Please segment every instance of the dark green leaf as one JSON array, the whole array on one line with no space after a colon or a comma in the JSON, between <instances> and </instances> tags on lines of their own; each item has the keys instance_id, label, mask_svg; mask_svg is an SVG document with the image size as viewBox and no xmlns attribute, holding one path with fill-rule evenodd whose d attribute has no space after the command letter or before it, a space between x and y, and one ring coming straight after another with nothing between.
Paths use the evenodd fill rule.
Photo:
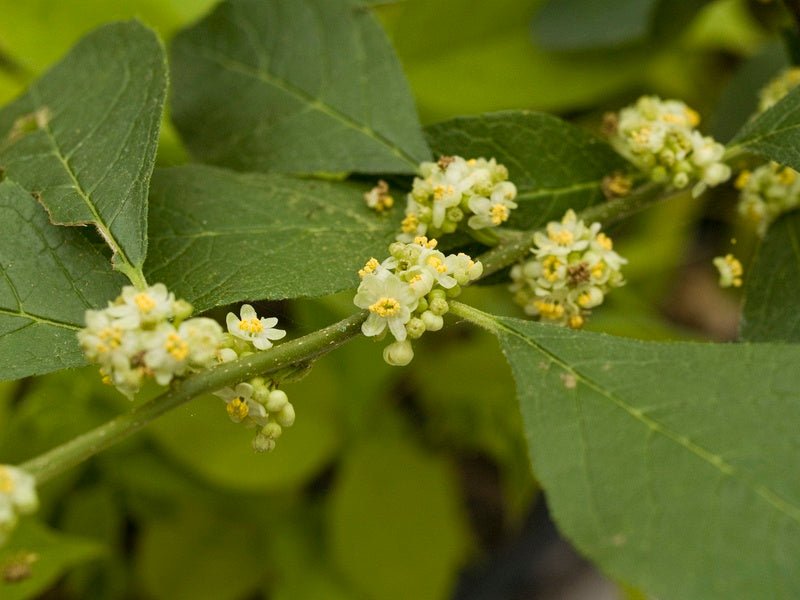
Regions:
<instances>
[{"instance_id":1,"label":"dark green leaf","mask_svg":"<svg viewBox=\"0 0 800 600\"><path fill-rule=\"evenodd\" d=\"M370 256L383 257L399 228L399 209L390 216L380 216L366 207L362 195L366 188L350 184L298 179L282 175L239 174L209 167L190 166L156 171L151 192L151 249L147 272L152 281L163 281L180 296L192 302L198 310L248 299L276 299L323 295L358 285L357 272Z\"/></svg>"},{"instance_id":2,"label":"dark green leaf","mask_svg":"<svg viewBox=\"0 0 800 600\"><path fill-rule=\"evenodd\" d=\"M683 599L734 598L741 599L794 598L800 595L800 572L795 566L800 547L800 483L794 471L800 449L795 427L800 417L798 365L800 347L781 345L658 343L635 341L499 317L494 323L515 377L535 474L545 488L554 517L565 534L609 575L635 585L658 597Z\"/></svg>"},{"instance_id":3,"label":"dark green leaf","mask_svg":"<svg viewBox=\"0 0 800 600\"><path fill-rule=\"evenodd\" d=\"M800 342L800 314L795 303L800 296L800 212L795 212L780 219L770 227L747 274L744 293L745 298L740 331L742 339L750 341L775 341Z\"/></svg>"},{"instance_id":4,"label":"dark green leaf","mask_svg":"<svg viewBox=\"0 0 800 600\"><path fill-rule=\"evenodd\" d=\"M5 137L0 149L0 166L26 189L37 194L48 211L52 222L61 225L95 224L113 251L118 264L135 268L143 265L147 247L147 190L153 166L166 87L166 67L163 49L155 33L136 21L108 25L87 36L56 66L31 86L26 94L0 112L0 132Z\"/></svg>"},{"instance_id":5,"label":"dark green leaf","mask_svg":"<svg viewBox=\"0 0 800 600\"><path fill-rule=\"evenodd\" d=\"M31 518L24 518L8 543L0 551L0 596L5 600L25 600L38 597L51 586L72 567L95 558L102 553L102 547L95 542L53 532ZM14 573L25 573L29 575L16 582L8 582L8 574L10 570Z\"/></svg>"},{"instance_id":6,"label":"dark green leaf","mask_svg":"<svg viewBox=\"0 0 800 600\"><path fill-rule=\"evenodd\" d=\"M513 212L509 226L521 228L530 228L561 217L568 208L580 210L605 199L600 188L603 178L617 170L625 170L629 165L604 142L580 129L553 116L525 111L508 111L473 117L460 118L430 126L426 130L431 146L437 156L455 154L468 158L493 157L508 168L511 181L517 186L519 208Z\"/></svg>"},{"instance_id":7,"label":"dark green leaf","mask_svg":"<svg viewBox=\"0 0 800 600\"><path fill-rule=\"evenodd\" d=\"M744 125L739 131L729 145L729 151L736 150L742 150L754 153L788 166L800 170L800 86L789 92L782 100Z\"/></svg>"},{"instance_id":8,"label":"dark green leaf","mask_svg":"<svg viewBox=\"0 0 800 600\"><path fill-rule=\"evenodd\" d=\"M173 118L189 149L203 161L244 170L302 173L350 171L412 173L419 162L430 158L422 136L411 96L398 62L384 34L369 10L349 0L230 0L221 4L209 17L177 36L171 50L174 77Z\"/></svg>"},{"instance_id":9,"label":"dark green leaf","mask_svg":"<svg viewBox=\"0 0 800 600\"><path fill-rule=\"evenodd\" d=\"M76 331L83 326L85 309L102 307L119 293L125 279L112 271L107 259L85 239L79 229L53 226L48 220L47 213L35 199L12 181L5 180L0 186L0 379L13 379L83 364L84 360L76 339Z\"/></svg>"}]
</instances>

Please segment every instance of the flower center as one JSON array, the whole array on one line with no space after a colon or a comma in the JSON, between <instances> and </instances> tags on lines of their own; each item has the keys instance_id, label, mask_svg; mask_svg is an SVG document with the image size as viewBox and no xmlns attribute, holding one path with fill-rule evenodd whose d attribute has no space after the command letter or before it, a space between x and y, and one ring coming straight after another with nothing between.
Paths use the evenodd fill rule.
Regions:
<instances>
[{"instance_id":1,"label":"flower center","mask_svg":"<svg viewBox=\"0 0 800 600\"><path fill-rule=\"evenodd\" d=\"M146 293L142 292L135 295L134 298L134 302L142 313L148 313L154 309L157 303Z\"/></svg>"},{"instance_id":2,"label":"flower center","mask_svg":"<svg viewBox=\"0 0 800 600\"><path fill-rule=\"evenodd\" d=\"M553 282L559 278L558 269L562 266L562 262L555 256L547 256L543 262L543 272L544 276L548 281Z\"/></svg>"},{"instance_id":3,"label":"flower center","mask_svg":"<svg viewBox=\"0 0 800 600\"><path fill-rule=\"evenodd\" d=\"M387 318L395 316L400 312L401 308L400 302L393 298L383 297L373 304L374 305L369 306L369 310L381 317Z\"/></svg>"},{"instance_id":4,"label":"flower center","mask_svg":"<svg viewBox=\"0 0 800 600\"><path fill-rule=\"evenodd\" d=\"M374 258L370 258L362 269L358 271L359 276L362 278L371 273L375 271L381 264Z\"/></svg>"},{"instance_id":5,"label":"flower center","mask_svg":"<svg viewBox=\"0 0 800 600\"><path fill-rule=\"evenodd\" d=\"M188 344L176 333L170 333L165 343L165 349L175 360L180 361L185 360L189 352Z\"/></svg>"},{"instance_id":6,"label":"flower center","mask_svg":"<svg viewBox=\"0 0 800 600\"><path fill-rule=\"evenodd\" d=\"M434 188L433 192L433 196L434 200L441 200L447 195L451 195L454 193L454 189L452 185L444 186L439 185Z\"/></svg>"},{"instance_id":7,"label":"flower center","mask_svg":"<svg viewBox=\"0 0 800 600\"><path fill-rule=\"evenodd\" d=\"M226 410L230 418L238 422L247 417L249 413L249 406L241 397L237 397L229 401L227 405Z\"/></svg>"},{"instance_id":8,"label":"flower center","mask_svg":"<svg viewBox=\"0 0 800 600\"><path fill-rule=\"evenodd\" d=\"M260 333L263 329L260 319L256 318L242 320L239 324L239 329L243 331L248 333L255 334Z\"/></svg>"},{"instance_id":9,"label":"flower center","mask_svg":"<svg viewBox=\"0 0 800 600\"><path fill-rule=\"evenodd\" d=\"M434 269L439 273L442 274L446 272L448 268L444 264L442 260L437 256L429 256L426 261L426 264Z\"/></svg>"},{"instance_id":10,"label":"flower center","mask_svg":"<svg viewBox=\"0 0 800 600\"><path fill-rule=\"evenodd\" d=\"M405 233L411 233L415 231L419 223L417 215L412 213L407 215L403 220L401 224L402 231Z\"/></svg>"},{"instance_id":11,"label":"flower center","mask_svg":"<svg viewBox=\"0 0 800 600\"><path fill-rule=\"evenodd\" d=\"M566 246L570 244L574 241L574 235L569 231L564 229L556 230L548 227L548 235L549 239L557 244L562 246Z\"/></svg>"},{"instance_id":12,"label":"flower center","mask_svg":"<svg viewBox=\"0 0 800 600\"><path fill-rule=\"evenodd\" d=\"M613 243L611 239L603 233L598 233L596 237L597 243L602 247L607 250L611 250L613 247Z\"/></svg>"},{"instance_id":13,"label":"flower center","mask_svg":"<svg viewBox=\"0 0 800 600\"><path fill-rule=\"evenodd\" d=\"M542 317L553 320L561 318L564 313L564 307L561 305L556 303L543 300L539 300L534 303L534 305L541 315Z\"/></svg>"},{"instance_id":14,"label":"flower center","mask_svg":"<svg viewBox=\"0 0 800 600\"><path fill-rule=\"evenodd\" d=\"M498 225L504 222L508 219L509 215L509 209L503 204L498 203L491 206L490 210L490 214L491 220L494 225Z\"/></svg>"}]
</instances>

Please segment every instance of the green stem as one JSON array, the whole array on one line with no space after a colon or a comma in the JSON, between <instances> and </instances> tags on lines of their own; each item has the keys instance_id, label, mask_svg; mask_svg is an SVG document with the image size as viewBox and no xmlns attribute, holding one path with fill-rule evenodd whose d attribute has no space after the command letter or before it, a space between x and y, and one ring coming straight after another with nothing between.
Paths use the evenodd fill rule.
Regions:
<instances>
[{"instance_id":1,"label":"green stem","mask_svg":"<svg viewBox=\"0 0 800 600\"><path fill-rule=\"evenodd\" d=\"M122 257L120 256L121 260L119 263L114 265L115 269L124 274L138 290L144 290L147 286L147 282L145 277L141 268L135 267Z\"/></svg>"},{"instance_id":2,"label":"green stem","mask_svg":"<svg viewBox=\"0 0 800 600\"><path fill-rule=\"evenodd\" d=\"M276 346L268 351L257 353L191 376L179 382L162 395L94 429L20 465L24 469L36 477L39 484L47 481L141 429L152 420L197 396L233 385L259 375L268 375L294 364L311 361L337 348L358 334L366 315L359 313L311 334Z\"/></svg>"},{"instance_id":3,"label":"green stem","mask_svg":"<svg viewBox=\"0 0 800 600\"><path fill-rule=\"evenodd\" d=\"M493 333L497 332L497 323L491 316L470 306L457 301L451 300L449 303L449 312L464 319Z\"/></svg>"},{"instance_id":4,"label":"green stem","mask_svg":"<svg viewBox=\"0 0 800 600\"><path fill-rule=\"evenodd\" d=\"M579 217L587 222L599 221L605 226L615 223L641 211L650 206L670 196L670 194L665 195L663 186L651 183L643 186L627 197L619 198L589 207L580 213ZM529 250L534 244L534 236L538 230L525 231L527 232L506 233L503 237L502 243L477 258L483 263L483 277L492 274L514 263L528 254Z\"/></svg>"}]
</instances>

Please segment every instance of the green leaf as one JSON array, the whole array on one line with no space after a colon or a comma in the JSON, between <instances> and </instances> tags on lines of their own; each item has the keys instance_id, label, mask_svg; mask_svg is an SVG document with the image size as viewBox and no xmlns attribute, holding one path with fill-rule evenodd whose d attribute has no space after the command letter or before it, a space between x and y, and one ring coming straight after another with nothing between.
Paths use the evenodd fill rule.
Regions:
<instances>
[{"instance_id":1,"label":"green leaf","mask_svg":"<svg viewBox=\"0 0 800 600\"><path fill-rule=\"evenodd\" d=\"M199 310L244 300L293 298L300 296L318 296L357 286L357 272L370 256L383 257L399 228L400 211L395 209L392 215L381 216L366 207L362 195L366 188L347 183L297 179L277 174L240 174L210 167L188 166L156 171L151 190L150 256L147 266L147 277L153 281L163 281L181 297L186 298Z\"/></svg>"},{"instance_id":2,"label":"green leaf","mask_svg":"<svg viewBox=\"0 0 800 600\"><path fill-rule=\"evenodd\" d=\"M370 11L348 0L228 0L198 24L176 36L171 49L174 83L173 118L189 149L203 161L243 170L303 173L348 171L413 173L418 163L430 157L422 136L410 92L394 53Z\"/></svg>"},{"instance_id":3,"label":"green leaf","mask_svg":"<svg viewBox=\"0 0 800 600\"><path fill-rule=\"evenodd\" d=\"M93 559L101 554L103 548L95 542L53 532L31 518L24 518L8 543L0 551L0 596L5 600L24 600L37 597L51 586L72 567ZM7 581L8 570L23 567L27 564L29 569L29 576L13 583Z\"/></svg>"},{"instance_id":4,"label":"green leaf","mask_svg":"<svg viewBox=\"0 0 800 600\"><path fill-rule=\"evenodd\" d=\"M430 126L426 130L432 148L437 156L457 154L466 158L493 157L508 168L510 179L518 188L518 209L513 211L509 226L520 228L531 228L562 217L568 208L579 210L604 200L601 187L603 177L617 170L624 170L630 165L603 141L553 116L525 111L507 111L457 119Z\"/></svg>"},{"instance_id":5,"label":"green leaf","mask_svg":"<svg viewBox=\"0 0 800 600\"><path fill-rule=\"evenodd\" d=\"M28 92L0 112L0 133L5 137L0 149L0 163L6 174L37 195L56 225L76 225L94 224L113 251L115 264L128 271L140 268L144 261L147 247L147 191L153 166L166 87L166 66L163 48L153 31L134 21L105 26L84 38L64 59L30 87Z\"/></svg>"},{"instance_id":6,"label":"green leaf","mask_svg":"<svg viewBox=\"0 0 800 600\"><path fill-rule=\"evenodd\" d=\"M784 98L769 109L745 124L739 131L729 145L728 152L739 151L748 151L791 167L800 170L800 88L795 88L787 94Z\"/></svg>"},{"instance_id":7,"label":"green leaf","mask_svg":"<svg viewBox=\"0 0 800 600\"><path fill-rule=\"evenodd\" d=\"M12 379L85 364L76 337L76 331L83 326L85 309L101 307L117 295L125 279L112 271L107 259L75 228L55 227L49 223L46 212L35 199L12 181L0 182L0 379Z\"/></svg>"},{"instance_id":8,"label":"green leaf","mask_svg":"<svg viewBox=\"0 0 800 600\"><path fill-rule=\"evenodd\" d=\"M466 535L453 479L445 465L401 438L383 436L357 445L346 459L332 496L329 529L332 556L340 571L362 590L366 597L387 600L436 600L448 597L455 580L456 571L466 550Z\"/></svg>"},{"instance_id":9,"label":"green leaf","mask_svg":"<svg viewBox=\"0 0 800 600\"><path fill-rule=\"evenodd\" d=\"M618 0L612 3L600 2L593 0L549 0L537 13L533 23L533 32L537 41L547 50L586 50L600 47L622 45L644 40L649 32L651 19L660 0Z\"/></svg>"},{"instance_id":10,"label":"green leaf","mask_svg":"<svg viewBox=\"0 0 800 600\"><path fill-rule=\"evenodd\" d=\"M492 318L479 312L477 318L496 330L516 380L534 471L547 493L552 513L563 532L609 575L635 585L658 597L686 599L729 598L794 598L800 594L800 572L795 566L800 547L800 482L793 471L800 449L795 429L800 416L798 368L800 347L783 345L667 343L642 342L570 330L508 318Z\"/></svg>"},{"instance_id":11,"label":"green leaf","mask_svg":"<svg viewBox=\"0 0 800 600\"><path fill-rule=\"evenodd\" d=\"M783 217L770 226L747 273L744 292L745 300L740 328L741 339L751 341L773 341L800 342L800 313L796 308L795 300L800 296L800 211Z\"/></svg>"}]
</instances>

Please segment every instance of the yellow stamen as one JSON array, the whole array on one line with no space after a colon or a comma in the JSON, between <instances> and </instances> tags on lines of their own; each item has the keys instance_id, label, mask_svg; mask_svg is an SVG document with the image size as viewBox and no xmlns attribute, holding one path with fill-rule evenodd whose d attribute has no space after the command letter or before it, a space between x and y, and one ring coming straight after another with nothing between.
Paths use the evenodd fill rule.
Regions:
<instances>
[{"instance_id":1,"label":"yellow stamen","mask_svg":"<svg viewBox=\"0 0 800 600\"><path fill-rule=\"evenodd\" d=\"M247 417L249 413L249 405L240 397L236 397L226 404L226 411L232 420L240 421Z\"/></svg>"},{"instance_id":2,"label":"yellow stamen","mask_svg":"<svg viewBox=\"0 0 800 600\"><path fill-rule=\"evenodd\" d=\"M155 308L156 302L146 293L142 292L134 295L134 301L137 306L142 313L148 313Z\"/></svg>"},{"instance_id":3,"label":"yellow stamen","mask_svg":"<svg viewBox=\"0 0 800 600\"><path fill-rule=\"evenodd\" d=\"M778 175L778 179L780 183L787 186L791 185L795 181L797 173L792 169L786 167L780 171Z\"/></svg>"},{"instance_id":4,"label":"yellow stamen","mask_svg":"<svg viewBox=\"0 0 800 600\"><path fill-rule=\"evenodd\" d=\"M14 489L14 481L8 468L4 466L0 466L0 493L10 494Z\"/></svg>"},{"instance_id":5,"label":"yellow stamen","mask_svg":"<svg viewBox=\"0 0 800 600\"><path fill-rule=\"evenodd\" d=\"M503 204L498 203L491 206L490 210L491 220L494 225L499 225L504 222L509 218L509 209Z\"/></svg>"},{"instance_id":6,"label":"yellow stamen","mask_svg":"<svg viewBox=\"0 0 800 600\"><path fill-rule=\"evenodd\" d=\"M384 318L392 317L396 315L400 312L401 308L399 301L393 298L386 297L382 297L372 305L368 307L368 310Z\"/></svg>"},{"instance_id":7,"label":"yellow stamen","mask_svg":"<svg viewBox=\"0 0 800 600\"><path fill-rule=\"evenodd\" d=\"M605 271L605 263L602 261L600 261L591 268L591 274L596 280L602 277Z\"/></svg>"},{"instance_id":8,"label":"yellow stamen","mask_svg":"<svg viewBox=\"0 0 800 600\"><path fill-rule=\"evenodd\" d=\"M649 142L651 131L649 127L642 127L630 133L636 143L643 145L647 144Z\"/></svg>"},{"instance_id":9,"label":"yellow stamen","mask_svg":"<svg viewBox=\"0 0 800 600\"><path fill-rule=\"evenodd\" d=\"M426 261L427 265L433 268L439 273L446 273L447 269L443 262L439 257L435 256L429 256Z\"/></svg>"},{"instance_id":10,"label":"yellow stamen","mask_svg":"<svg viewBox=\"0 0 800 600\"><path fill-rule=\"evenodd\" d=\"M444 186L439 185L434 188L433 192L433 196L434 200L441 200L447 195L452 195L454 192L454 188L452 185Z\"/></svg>"},{"instance_id":11,"label":"yellow stamen","mask_svg":"<svg viewBox=\"0 0 800 600\"><path fill-rule=\"evenodd\" d=\"M584 292L579 295L578 300L578 304L583 307L586 307L591 301L591 296L588 292Z\"/></svg>"},{"instance_id":12,"label":"yellow stamen","mask_svg":"<svg viewBox=\"0 0 800 600\"><path fill-rule=\"evenodd\" d=\"M556 303L543 300L538 300L534 302L535 309L536 308L541 316L547 319L556 320L562 317L564 313L564 307L561 305Z\"/></svg>"},{"instance_id":13,"label":"yellow stamen","mask_svg":"<svg viewBox=\"0 0 800 600\"><path fill-rule=\"evenodd\" d=\"M414 232L417 228L419 224L419 220L416 214L407 214L401 223L401 228L404 233L410 233Z\"/></svg>"},{"instance_id":14,"label":"yellow stamen","mask_svg":"<svg viewBox=\"0 0 800 600\"><path fill-rule=\"evenodd\" d=\"M568 325L574 329L579 329L585 322L584 318L580 315L574 315L569 318Z\"/></svg>"},{"instance_id":15,"label":"yellow stamen","mask_svg":"<svg viewBox=\"0 0 800 600\"><path fill-rule=\"evenodd\" d=\"M239 324L239 329L248 333L260 333L263 329L260 319L256 318L242 320Z\"/></svg>"},{"instance_id":16,"label":"yellow stamen","mask_svg":"<svg viewBox=\"0 0 800 600\"><path fill-rule=\"evenodd\" d=\"M685 111L687 120L688 120L690 126L695 127L699 126L700 120L700 116L698 112L688 107L686 107Z\"/></svg>"},{"instance_id":17,"label":"yellow stamen","mask_svg":"<svg viewBox=\"0 0 800 600\"><path fill-rule=\"evenodd\" d=\"M558 269L564 264L556 256L547 256L543 262L543 272L544 276L548 281L553 282L559 279Z\"/></svg>"},{"instance_id":18,"label":"yellow stamen","mask_svg":"<svg viewBox=\"0 0 800 600\"><path fill-rule=\"evenodd\" d=\"M602 247L607 250L612 250L613 246L613 243L611 239L602 232L597 234L596 239L597 243Z\"/></svg>"},{"instance_id":19,"label":"yellow stamen","mask_svg":"<svg viewBox=\"0 0 800 600\"><path fill-rule=\"evenodd\" d=\"M367 262L363 268L358 271L358 275L362 278L371 273L375 271L381 264L372 256Z\"/></svg>"},{"instance_id":20,"label":"yellow stamen","mask_svg":"<svg viewBox=\"0 0 800 600\"><path fill-rule=\"evenodd\" d=\"M547 229L548 238L552 241L558 244L564 246L572 244L574 240L574 236L570 231L565 229L557 230L549 226Z\"/></svg>"},{"instance_id":21,"label":"yellow stamen","mask_svg":"<svg viewBox=\"0 0 800 600\"><path fill-rule=\"evenodd\" d=\"M422 246L429 249L433 249L437 246L438 242L436 239L429 239L425 236L418 236L414 238L414 244Z\"/></svg>"},{"instance_id":22,"label":"yellow stamen","mask_svg":"<svg viewBox=\"0 0 800 600\"><path fill-rule=\"evenodd\" d=\"M738 189L744 189L747 185L749 181L751 176L751 172L747 170L744 170L739 173L733 185Z\"/></svg>"},{"instance_id":23,"label":"yellow stamen","mask_svg":"<svg viewBox=\"0 0 800 600\"><path fill-rule=\"evenodd\" d=\"M185 360L189 353L189 345L176 333L170 333L168 336L164 346L166 351L176 360L180 361Z\"/></svg>"}]
</instances>

